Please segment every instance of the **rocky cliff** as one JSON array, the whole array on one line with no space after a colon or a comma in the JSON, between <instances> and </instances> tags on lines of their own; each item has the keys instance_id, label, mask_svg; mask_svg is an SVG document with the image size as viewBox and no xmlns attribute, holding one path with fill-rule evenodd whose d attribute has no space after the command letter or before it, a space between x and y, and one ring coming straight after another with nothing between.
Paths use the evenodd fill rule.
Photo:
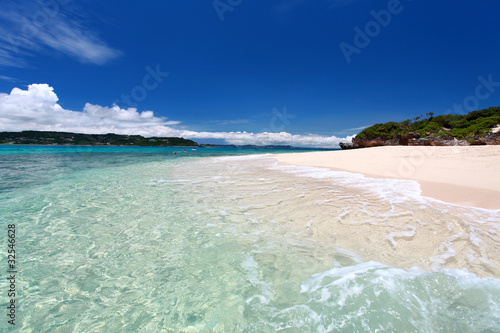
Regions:
<instances>
[{"instance_id":1,"label":"rocky cliff","mask_svg":"<svg viewBox=\"0 0 500 333\"><path fill-rule=\"evenodd\" d=\"M398 134L391 138L379 137L372 139L365 138L364 140L356 137L352 139L352 144L343 143L340 145L342 149L349 149L382 146L396 146L400 145L405 146L458 146L481 145L500 145L500 132L494 133L491 132L481 137L478 136L470 138L466 140L459 140L452 136L443 136L437 137L427 136L423 137L416 133L402 134L404 135Z\"/></svg>"}]
</instances>

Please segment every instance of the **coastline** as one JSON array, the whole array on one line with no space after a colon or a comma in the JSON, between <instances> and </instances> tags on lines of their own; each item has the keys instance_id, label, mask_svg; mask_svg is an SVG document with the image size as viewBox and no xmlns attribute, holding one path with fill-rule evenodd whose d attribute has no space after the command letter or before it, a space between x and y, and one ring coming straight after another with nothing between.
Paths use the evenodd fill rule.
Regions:
<instances>
[{"instance_id":1,"label":"coastline","mask_svg":"<svg viewBox=\"0 0 500 333\"><path fill-rule=\"evenodd\" d=\"M458 205L495 210L500 209L500 146L493 146L455 146L451 147L405 146L390 146L328 152L297 153L273 155L282 164L316 167L325 167L333 170L359 173L371 178L386 178L414 180L419 183L423 196Z\"/></svg>"}]
</instances>

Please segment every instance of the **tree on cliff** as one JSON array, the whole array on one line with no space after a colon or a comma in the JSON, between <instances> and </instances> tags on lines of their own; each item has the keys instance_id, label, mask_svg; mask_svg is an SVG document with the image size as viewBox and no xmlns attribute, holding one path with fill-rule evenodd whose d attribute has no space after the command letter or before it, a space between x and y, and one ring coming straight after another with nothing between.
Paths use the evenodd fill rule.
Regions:
<instances>
[{"instance_id":1,"label":"tree on cliff","mask_svg":"<svg viewBox=\"0 0 500 333\"><path fill-rule=\"evenodd\" d=\"M380 139L385 140L393 138L399 135L407 135L411 133L416 134L421 137L435 137L452 136L458 139L469 139L477 137L482 137L489 132L491 132L492 128L500 124L500 107L489 107L491 108L471 112L465 115L451 115L453 114L440 115L435 117L433 112L427 113L428 119L421 119L422 115L418 116L412 121L408 119L399 123L395 122L376 124L365 129L356 136L356 139Z\"/></svg>"}]
</instances>

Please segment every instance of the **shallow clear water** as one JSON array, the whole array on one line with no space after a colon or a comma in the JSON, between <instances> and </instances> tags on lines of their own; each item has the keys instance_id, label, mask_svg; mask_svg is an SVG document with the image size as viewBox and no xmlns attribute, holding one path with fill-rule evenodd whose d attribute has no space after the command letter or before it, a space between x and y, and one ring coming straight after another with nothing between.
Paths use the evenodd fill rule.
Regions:
<instances>
[{"instance_id":1,"label":"shallow clear water","mask_svg":"<svg viewBox=\"0 0 500 333\"><path fill-rule=\"evenodd\" d=\"M15 330L26 332L229 332L500 332L500 280L493 277L481 278L460 268L461 261L447 262L446 251L433 253L420 267L413 262L398 265L384 257L370 258L369 248L383 250L384 246L405 252L405 243L424 232L425 217L448 220L459 225L476 222L488 225L491 234L484 236L496 239L497 213L464 209L457 213L419 200L409 203L380 191L375 195L356 190L365 180L353 178L346 174L336 174L337 179L325 177L318 171L281 167L267 157L214 158L210 156L263 152L228 149L187 151L171 148L160 149L80 148L49 147L45 148L23 147L18 151L10 147L0 147L0 217L4 230L0 235L1 244L6 244L7 224L16 223L18 259L17 300L19 304ZM388 237L380 245L369 235L358 237L365 225L384 229ZM485 245L469 253L471 271L477 261L489 260L477 253L488 251ZM408 220L416 229L387 230L397 219ZM494 268L494 261L477 267L478 273ZM467 238L482 237L481 233L470 226ZM328 219L341 221L342 227L332 231ZM0 324L0 330L9 326L4 314ZM8 288L4 280L0 285L3 295ZM411 191L412 184L400 183L406 190ZM393 217L380 214L391 210ZM6 263L6 254L2 251L2 263Z\"/></svg>"}]
</instances>

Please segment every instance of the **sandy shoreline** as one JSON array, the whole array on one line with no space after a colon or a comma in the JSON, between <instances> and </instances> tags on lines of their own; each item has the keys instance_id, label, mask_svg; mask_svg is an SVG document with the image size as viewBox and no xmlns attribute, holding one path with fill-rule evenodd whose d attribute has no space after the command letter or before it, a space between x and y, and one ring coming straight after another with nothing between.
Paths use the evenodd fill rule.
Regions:
<instances>
[{"instance_id":1,"label":"sandy shoreline","mask_svg":"<svg viewBox=\"0 0 500 333\"><path fill-rule=\"evenodd\" d=\"M354 150L302 153L282 154L273 156L282 163L303 166L325 167L335 170L339 170L363 174L368 177L406 179L418 181L421 187L422 195L450 203L489 209L500 209L500 146L435 147L416 147L396 146L394 147L380 147Z\"/></svg>"}]
</instances>

